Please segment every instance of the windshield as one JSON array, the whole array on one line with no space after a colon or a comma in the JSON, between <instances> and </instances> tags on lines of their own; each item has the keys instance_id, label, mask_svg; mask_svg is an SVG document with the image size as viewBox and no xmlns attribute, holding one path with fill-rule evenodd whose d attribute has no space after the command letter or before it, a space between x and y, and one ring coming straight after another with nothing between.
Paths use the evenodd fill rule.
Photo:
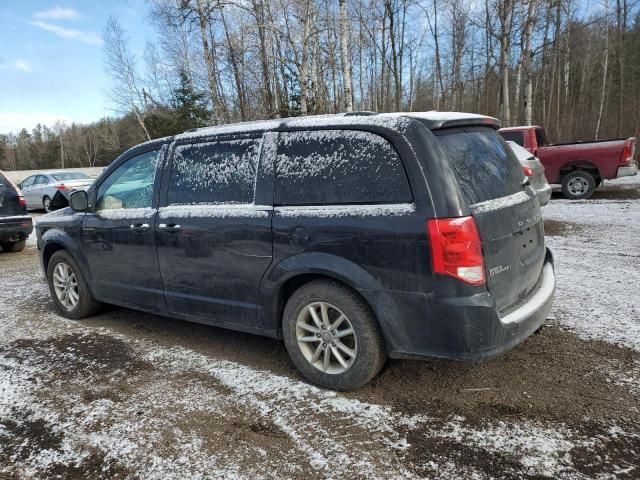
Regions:
<instances>
[{"instance_id":1,"label":"windshield","mask_svg":"<svg viewBox=\"0 0 640 480\"><path fill-rule=\"evenodd\" d=\"M78 180L85 179L90 179L90 177L80 172L61 172L50 175L56 180L61 181Z\"/></svg>"},{"instance_id":2,"label":"windshield","mask_svg":"<svg viewBox=\"0 0 640 480\"><path fill-rule=\"evenodd\" d=\"M449 158L465 199L469 205L510 195L522 189L523 171L513 152L509 149L502 138L492 129L480 127L481 128L467 128L445 129L433 132L438 136L441 145Z\"/></svg>"}]
</instances>

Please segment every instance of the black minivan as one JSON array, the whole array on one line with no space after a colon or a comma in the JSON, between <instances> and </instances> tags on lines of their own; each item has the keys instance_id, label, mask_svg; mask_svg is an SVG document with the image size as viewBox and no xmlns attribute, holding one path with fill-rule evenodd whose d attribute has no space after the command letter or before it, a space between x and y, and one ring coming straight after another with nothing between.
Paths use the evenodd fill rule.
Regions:
<instances>
[{"instance_id":1,"label":"black minivan","mask_svg":"<svg viewBox=\"0 0 640 480\"><path fill-rule=\"evenodd\" d=\"M498 120L474 114L431 112L426 113L350 114L265 121L205 128L135 146L113 162L89 190L72 193L69 207L41 218L36 227L41 259L57 309L68 318L83 318L96 312L102 302L283 339L293 363L309 381L343 391L364 385L378 373L388 358L435 357L475 361L506 351L540 328L551 307L555 284L552 256L545 244L539 203L515 156L497 133Z\"/></svg>"}]
</instances>

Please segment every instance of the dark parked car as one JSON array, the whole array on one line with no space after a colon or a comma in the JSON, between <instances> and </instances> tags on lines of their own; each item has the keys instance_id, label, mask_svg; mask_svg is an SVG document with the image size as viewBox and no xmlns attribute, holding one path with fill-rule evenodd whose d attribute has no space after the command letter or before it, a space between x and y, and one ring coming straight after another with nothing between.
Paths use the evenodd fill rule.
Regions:
<instances>
[{"instance_id":1,"label":"dark parked car","mask_svg":"<svg viewBox=\"0 0 640 480\"><path fill-rule=\"evenodd\" d=\"M105 302L192 321L282 338L296 367L312 382L336 389L351 389L365 384L380 371L388 354L391 358L438 357L476 361L510 349L540 328L551 307L555 281L551 253L546 249L538 199L515 156L497 133L498 121L479 115L436 113L415 114L346 115L259 122L201 129L135 146L115 161L88 191L72 192L69 207L41 218L36 226L41 259L57 309L72 319L91 315Z\"/></svg>"},{"instance_id":2,"label":"dark parked car","mask_svg":"<svg viewBox=\"0 0 640 480\"><path fill-rule=\"evenodd\" d=\"M17 252L22 251L25 247L27 237L32 233L33 229L32 221L31 217L27 214L26 203L22 194L15 184L6 176L0 170L0 247L6 252Z\"/></svg>"}]
</instances>

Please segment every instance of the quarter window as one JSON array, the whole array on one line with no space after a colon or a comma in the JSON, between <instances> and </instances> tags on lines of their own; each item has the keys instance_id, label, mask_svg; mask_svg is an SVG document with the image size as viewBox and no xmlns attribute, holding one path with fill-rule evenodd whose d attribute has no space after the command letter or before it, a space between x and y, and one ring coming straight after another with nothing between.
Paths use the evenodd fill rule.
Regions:
<instances>
[{"instance_id":1,"label":"quarter window","mask_svg":"<svg viewBox=\"0 0 640 480\"><path fill-rule=\"evenodd\" d=\"M260 139L241 139L235 140L176 146L170 174L168 192L168 205L213 204L235 203L244 204L252 203L254 198L255 181L261 141Z\"/></svg>"},{"instance_id":2,"label":"quarter window","mask_svg":"<svg viewBox=\"0 0 640 480\"><path fill-rule=\"evenodd\" d=\"M159 154L159 150L153 150L133 157L121 164L100 186L98 190L96 205L98 210L143 208L150 208L152 204L153 189Z\"/></svg>"},{"instance_id":3,"label":"quarter window","mask_svg":"<svg viewBox=\"0 0 640 480\"><path fill-rule=\"evenodd\" d=\"M394 147L383 137L369 132L338 130L287 132L280 134L276 168L276 180L275 203L279 205L305 205L399 203L410 202L412 198L410 187L400 158Z\"/></svg>"}]
</instances>

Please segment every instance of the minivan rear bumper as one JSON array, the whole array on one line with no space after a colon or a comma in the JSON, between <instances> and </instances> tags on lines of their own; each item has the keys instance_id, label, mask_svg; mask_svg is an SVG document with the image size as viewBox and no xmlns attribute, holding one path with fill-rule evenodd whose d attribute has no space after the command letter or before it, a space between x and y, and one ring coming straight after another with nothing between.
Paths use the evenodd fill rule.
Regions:
<instances>
[{"instance_id":1,"label":"minivan rear bumper","mask_svg":"<svg viewBox=\"0 0 640 480\"><path fill-rule=\"evenodd\" d=\"M485 292L468 297L439 297L427 294L386 292L394 305L384 307L383 314L379 316L389 355L393 358L443 358L476 362L494 356L512 348L526 339L543 325L551 309L555 290L555 275L551 251L547 249L546 256L540 280L536 289L524 302L501 317L489 292ZM383 302L386 295L377 295ZM389 315L394 315L390 322Z\"/></svg>"}]
</instances>

